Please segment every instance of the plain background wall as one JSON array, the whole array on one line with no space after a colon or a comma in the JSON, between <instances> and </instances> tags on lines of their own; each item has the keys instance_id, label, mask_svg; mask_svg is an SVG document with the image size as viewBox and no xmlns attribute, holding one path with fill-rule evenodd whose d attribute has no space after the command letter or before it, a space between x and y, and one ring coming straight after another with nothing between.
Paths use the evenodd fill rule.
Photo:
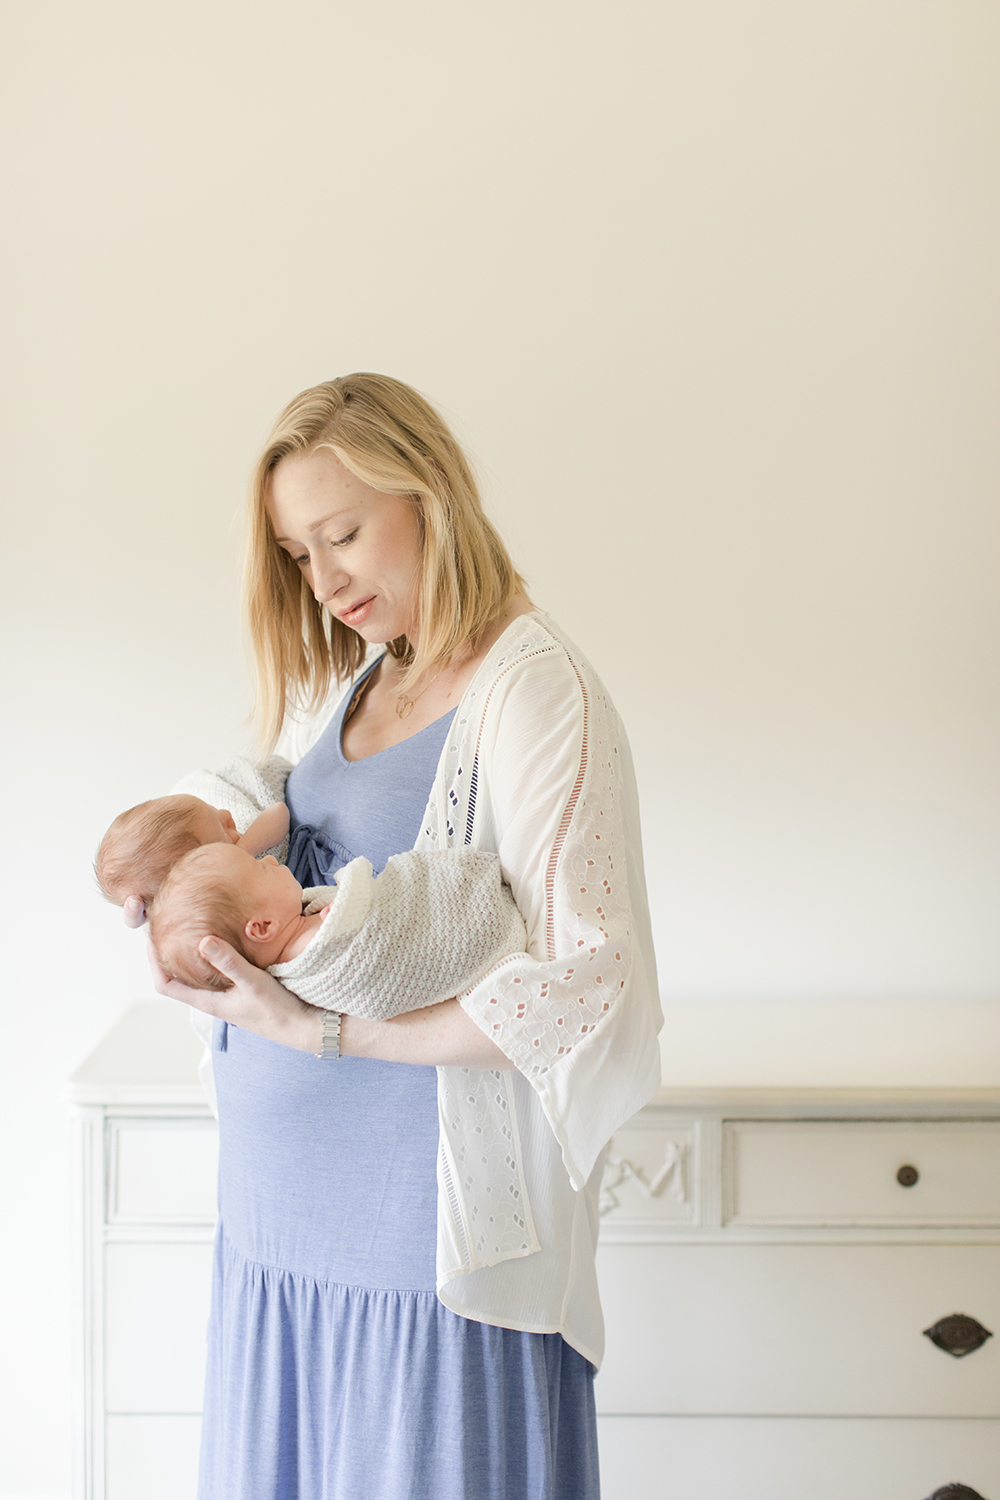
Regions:
<instances>
[{"instance_id":1,"label":"plain background wall","mask_svg":"<svg viewBox=\"0 0 1000 1500\"><path fill-rule=\"evenodd\" d=\"M5 816L2 1317L0 1495L69 1493L67 1076L128 1004L148 993L141 943L93 893L88 860L113 814L243 745L249 697L238 632L236 518L250 465L274 414L297 389L354 368L404 377L444 409L479 466L489 504L532 589L596 662L630 727L643 794L648 870L676 1076L701 1076L736 1034L794 1080L809 1063L809 1018L822 1014L844 1057L864 1053L865 1026L905 1042L917 1075L949 1034L968 1082L1000 1080L984 1041L999 1014L996 413L1000 12L986 0L626 0L612 8L585 0L370 0L362 5L306 0L6 0L0 15L4 137L3 371Z\"/></svg>"}]
</instances>

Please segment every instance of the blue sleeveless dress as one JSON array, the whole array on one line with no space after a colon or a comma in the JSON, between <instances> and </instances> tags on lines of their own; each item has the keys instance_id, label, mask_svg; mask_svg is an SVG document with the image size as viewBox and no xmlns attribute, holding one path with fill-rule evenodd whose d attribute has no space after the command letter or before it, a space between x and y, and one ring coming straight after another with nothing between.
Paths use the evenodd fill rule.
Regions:
<instances>
[{"instance_id":1,"label":"blue sleeveless dress","mask_svg":"<svg viewBox=\"0 0 1000 1500\"><path fill-rule=\"evenodd\" d=\"M599 1492L592 1366L560 1337L503 1329L462 1318L442 1306L435 1293L437 1106L436 1069L350 1058L328 1063L217 1021L212 1045L220 1125L219 1226L216 1241L198 1500L597 1500ZM452 715L365 761L348 762L341 749L342 710L288 779L292 868L303 885L324 884L348 860L363 853L379 872L391 855L413 847Z\"/></svg>"}]
</instances>

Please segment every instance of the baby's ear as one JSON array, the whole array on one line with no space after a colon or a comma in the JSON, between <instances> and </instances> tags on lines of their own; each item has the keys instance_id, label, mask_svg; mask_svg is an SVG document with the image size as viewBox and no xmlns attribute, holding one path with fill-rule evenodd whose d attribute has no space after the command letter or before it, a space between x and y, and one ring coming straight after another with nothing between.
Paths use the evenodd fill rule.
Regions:
<instances>
[{"instance_id":1,"label":"baby's ear","mask_svg":"<svg viewBox=\"0 0 1000 1500\"><path fill-rule=\"evenodd\" d=\"M274 935L276 924L274 918L264 917L257 917L247 921L244 930L246 938L252 942L264 943L270 940Z\"/></svg>"}]
</instances>

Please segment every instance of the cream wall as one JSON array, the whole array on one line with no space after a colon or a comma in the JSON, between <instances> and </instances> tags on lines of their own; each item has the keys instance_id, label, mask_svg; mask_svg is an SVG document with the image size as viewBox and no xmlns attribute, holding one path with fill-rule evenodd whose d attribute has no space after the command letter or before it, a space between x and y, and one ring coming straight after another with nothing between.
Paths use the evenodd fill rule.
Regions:
<instances>
[{"instance_id":1,"label":"cream wall","mask_svg":"<svg viewBox=\"0 0 1000 1500\"><path fill-rule=\"evenodd\" d=\"M996 364L999 13L984 0L755 0L457 3L8 0L0 16L4 131L4 630L8 823L4 1106L9 1227L3 1235L0 1496L68 1494L67 1158L63 1079L146 984L140 942L93 895L87 861L113 813L241 745L248 695L238 636L234 522L250 461L278 407L302 386L353 368L384 370L413 382L447 411L480 467L491 507L533 589L602 670L630 728L642 785L649 879L668 1016L667 1072L678 1081L871 1081L998 1081L998 930Z\"/></svg>"}]
</instances>

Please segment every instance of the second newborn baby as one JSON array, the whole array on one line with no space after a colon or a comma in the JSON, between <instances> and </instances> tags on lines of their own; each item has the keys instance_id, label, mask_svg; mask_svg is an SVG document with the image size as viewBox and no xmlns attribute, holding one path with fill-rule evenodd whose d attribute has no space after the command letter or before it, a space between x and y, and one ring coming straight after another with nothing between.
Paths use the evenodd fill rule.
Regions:
<instances>
[{"instance_id":1,"label":"second newborn baby","mask_svg":"<svg viewBox=\"0 0 1000 1500\"><path fill-rule=\"evenodd\" d=\"M466 850L408 853L390 858L377 879L368 860L357 858L337 873L335 887L302 888L289 869L270 856L258 860L237 844L211 843L191 851L171 867L150 912L150 935L161 965L170 976L196 988L226 990L230 982L201 955L198 944L209 935L225 940L248 961L267 970L307 1003L383 1020L453 996L471 987L507 955L524 953L525 929L494 855Z\"/></svg>"}]
</instances>

